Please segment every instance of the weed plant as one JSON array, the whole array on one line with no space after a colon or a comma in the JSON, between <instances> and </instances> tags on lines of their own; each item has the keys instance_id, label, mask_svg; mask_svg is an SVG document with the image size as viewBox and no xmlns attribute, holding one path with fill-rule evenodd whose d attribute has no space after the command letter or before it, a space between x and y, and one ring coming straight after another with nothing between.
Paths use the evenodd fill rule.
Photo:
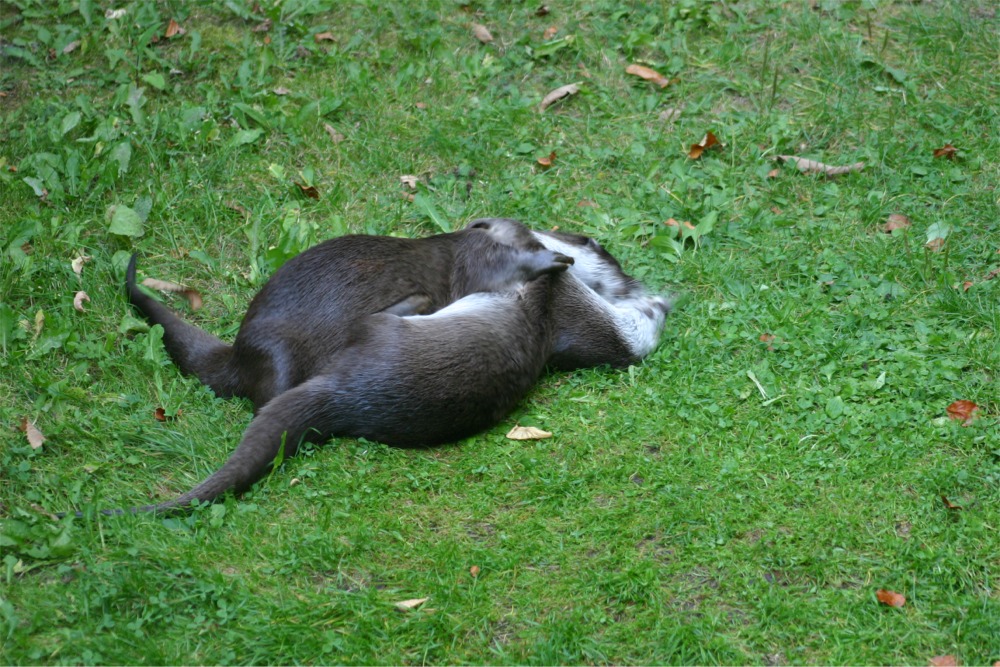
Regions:
<instances>
[{"instance_id":1,"label":"weed plant","mask_svg":"<svg viewBox=\"0 0 1000 667\"><path fill-rule=\"evenodd\" d=\"M943 654L969 665L1000 661L1000 427L1000 277L1000 156L997 9L987 0L754 2L588 0L584 2L251 0L193 1L4 0L0 5L0 418L0 664L460 663L919 664ZM345 438L304 452L248 493L176 518L99 516L94 510L155 502L185 491L224 461L251 417L247 403L222 400L170 364L158 337L126 305L122 284L127 255L141 253L140 271L199 289L206 305L193 313L182 299L165 299L198 325L230 340L252 295L284 260L320 240L351 232L420 236L458 227L477 216L506 216L594 236L651 287L682 296L656 352L636 368L548 374L505 424L453 446L407 451ZM779 154L865 168L834 178L800 173ZM516 443L503 436L516 422L552 431L550 440ZM960 398L980 406L970 424L948 418L947 407ZM666 87L624 72L631 63L649 67L670 81ZM540 111L546 93L572 82L580 91ZM693 160L687 152L710 131L723 143ZM47 438L37 449L18 428L26 418ZM902 608L878 603L879 588L905 595ZM909 227L883 232L889 214L907 215ZM51 513L76 508L87 516L55 520ZM424 604L404 612L395 603L421 597ZM476 39L473 23L487 27L493 41Z\"/></svg>"}]
</instances>

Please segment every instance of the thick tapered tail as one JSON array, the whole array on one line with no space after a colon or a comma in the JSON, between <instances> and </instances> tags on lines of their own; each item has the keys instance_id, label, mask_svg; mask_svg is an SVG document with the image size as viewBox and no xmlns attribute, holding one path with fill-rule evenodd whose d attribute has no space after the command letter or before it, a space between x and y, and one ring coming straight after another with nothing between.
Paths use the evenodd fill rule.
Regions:
<instances>
[{"instance_id":1,"label":"thick tapered tail","mask_svg":"<svg viewBox=\"0 0 1000 667\"><path fill-rule=\"evenodd\" d=\"M193 502L211 502L230 491L238 494L247 490L269 472L279 452L286 458L294 457L302 441L322 442L330 436L336 415L318 378L279 395L265 406L252 421L240 443L223 466L190 491L173 500L158 504L134 508L125 512L177 513L188 510Z\"/></svg>"},{"instance_id":2,"label":"thick tapered tail","mask_svg":"<svg viewBox=\"0 0 1000 667\"><path fill-rule=\"evenodd\" d=\"M160 324L164 330L163 343L170 357L183 373L198 377L200 381L210 387L221 397L239 395L239 378L231 367L232 348L216 337L186 322L165 306L142 291L136 283L136 270L137 254L133 254L128 265L126 275L126 287L130 303L153 325Z\"/></svg>"}]
</instances>

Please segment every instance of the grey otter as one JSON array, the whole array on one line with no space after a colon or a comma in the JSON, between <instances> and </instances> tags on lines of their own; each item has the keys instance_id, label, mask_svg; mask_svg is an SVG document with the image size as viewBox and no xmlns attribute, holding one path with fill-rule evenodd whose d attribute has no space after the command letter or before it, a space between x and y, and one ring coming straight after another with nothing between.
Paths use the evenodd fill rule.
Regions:
<instances>
[{"instance_id":1,"label":"grey otter","mask_svg":"<svg viewBox=\"0 0 1000 667\"><path fill-rule=\"evenodd\" d=\"M549 361L560 367L602 364L625 365L647 354L655 345L669 304L664 298L646 295L642 285L625 275L617 261L591 239L566 234L530 233L518 222L502 219L475 220L467 231L489 236L501 244L517 244L516 252L505 255L511 266L499 269L494 280L499 292L471 294L430 315L404 316L408 310L419 311L430 301L425 294L411 294L373 315L353 318L334 338L323 338L330 346L324 358L321 350L312 352L319 360L309 377L261 406L239 446L216 473L176 500L135 509L160 512L184 510L193 501L211 501L227 491L244 491L266 473L283 445L285 457L293 455L302 440L322 442L333 436L361 437L396 445L434 444L460 439L497 423L525 395ZM157 303L176 322L158 315L171 326L165 330L186 344L199 335L208 337L207 350L218 350L222 343L178 319ZM129 271L129 289L148 299L134 287L134 262ZM243 327L255 320L248 314ZM571 265L570 272L553 275ZM194 357L183 357L182 367Z\"/></svg>"},{"instance_id":2,"label":"grey otter","mask_svg":"<svg viewBox=\"0 0 1000 667\"><path fill-rule=\"evenodd\" d=\"M453 233L417 239L354 235L335 238L308 249L282 266L253 298L232 346L188 323L140 289L136 284L134 255L127 270L126 283L130 302L152 323L164 327L163 344L183 373L196 376L221 397L247 397L258 409L274 397L310 378L328 357L343 347L350 328L360 317L379 312L433 312L471 293L495 291L527 278L553 258L553 253L539 245L527 228L513 221L504 221L504 243L482 229L472 227Z\"/></svg>"}]
</instances>

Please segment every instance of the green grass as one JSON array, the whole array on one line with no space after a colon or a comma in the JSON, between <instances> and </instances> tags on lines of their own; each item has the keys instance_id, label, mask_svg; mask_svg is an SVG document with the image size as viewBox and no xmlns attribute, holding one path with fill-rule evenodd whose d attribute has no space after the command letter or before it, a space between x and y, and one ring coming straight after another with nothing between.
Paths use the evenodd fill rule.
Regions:
<instances>
[{"instance_id":1,"label":"green grass","mask_svg":"<svg viewBox=\"0 0 1000 667\"><path fill-rule=\"evenodd\" d=\"M11 0L0 4L0 499L0 663L32 663L483 663L918 664L947 653L970 665L1000 660L1000 536L996 509L1000 500L1000 279L984 279L1000 266L998 18L990 2L549 2L550 14L537 17L538 2L279 2L124 2L125 17L110 20L91 2ZM206 307L186 317L231 338L249 300L277 264L319 240L351 231L423 236L486 214L594 235L650 286L682 295L656 353L627 373L602 369L547 375L505 424L454 446L410 451L347 439L305 452L249 493L181 518L93 517L94 509L160 501L188 488L223 462L250 419L248 404L221 400L176 370L123 298L124 260L133 250L142 253L141 271L200 289ZM866 168L832 180L775 166L781 153ZM555 432L553 439L519 444L503 437L515 421ZM979 404L979 418L967 428L946 418L946 407L959 398ZM623 72L635 61L678 81L663 89ZM726 145L692 161L686 151L710 129ZM575 81L582 91L539 114L545 93ZM662 223L670 217L698 225L697 238L677 242ZM15 428L27 416L48 440L35 451ZM913 227L886 235L880 228L892 212L909 216ZM398 179L406 173L421 177L417 201L406 201ZM880 587L907 595L899 610L876 602ZM496 39L487 46L471 36L470 22L486 24ZM547 47L541 34L551 25L574 38ZM91 514L84 520L46 515L75 506ZM424 606L404 613L394 603L424 596ZM82 253L92 258L77 279L70 263ZM932 154L949 142L959 150L952 161ZM71 303L79 289L91 297L82 314ZM162 39L171 17L187 32ZM924 248L934 235L947 237L940 253ZM544 171L535 160L554 151L556 164ZM178 418L157 423L157 406Z\"/></svg>"}]
</instances>

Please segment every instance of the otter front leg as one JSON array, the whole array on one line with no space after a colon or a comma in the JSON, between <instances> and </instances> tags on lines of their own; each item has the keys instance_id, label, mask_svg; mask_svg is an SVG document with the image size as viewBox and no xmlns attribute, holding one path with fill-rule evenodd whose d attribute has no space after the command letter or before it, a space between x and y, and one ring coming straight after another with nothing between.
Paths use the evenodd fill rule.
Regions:
<instances>
[{"instance_id":1,"label":"otter front leg","mask_svg":"<svg viewBox=\"0 0 1000 667\"><path fill-rule=\"evenodd\" d=\"M520 275L520 280L530 281L547 274L556 274L567 270L575 262L573 257L549 250L539 250L535 251L519 251L516 265Z\"/></svg>"},{"instance_id":2,"label":"otter front leg","mask_svg":"<svg viewBox=\"0 0 1000 667\"><path fill-rule=\"evenodd\" d=\"M432 309L432 300L430 296L425 294L414 294L407 297L401 301L386 308L381 312L402 317L416 315L428 314Z\"/></svg>"}]
</instances>

